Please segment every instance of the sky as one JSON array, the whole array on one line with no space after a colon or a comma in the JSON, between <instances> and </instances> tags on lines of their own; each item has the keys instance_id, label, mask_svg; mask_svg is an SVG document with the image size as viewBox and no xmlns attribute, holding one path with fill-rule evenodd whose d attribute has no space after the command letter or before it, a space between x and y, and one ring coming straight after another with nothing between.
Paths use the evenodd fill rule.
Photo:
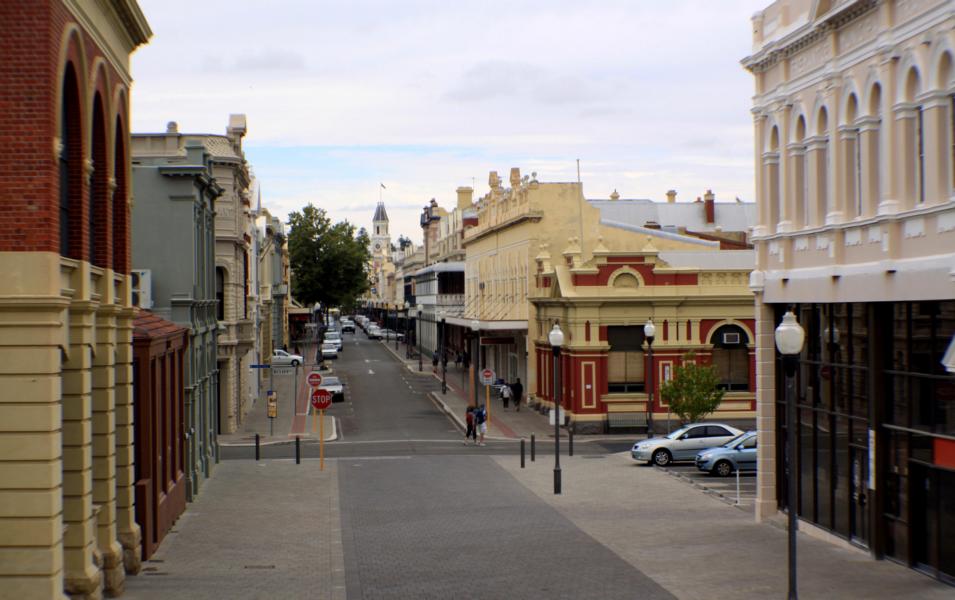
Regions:
<instances>
[{"instance_id":1,"label":"sky","mask_svg":"<svg viewBox=\"0 0 955 600\"><path fill-rule=\"evenodd\" d=\"M378 198L385 201L393 240L401 233L420 243L419 212L432 199L452 208L458 186L474 186L476 198L487 192L488 173L495 169L506 182L511 166L544 181L576 181L578 158L585 196L602 200L616 190L622 197L664 200L667 189L677 189L679 201L691 201L711 188L719 200L754 200L752 98L754 82L739 61L752 51L750 17L770 0L338 0L138 0L155 36L133 55L132 125L135 133L162 132L171 120L187 133L224 133L230 112L247 114L246 157L261 185L264 205L281 218L311 202L333 218L369 228Z\"/></svg>"}]
</instances>

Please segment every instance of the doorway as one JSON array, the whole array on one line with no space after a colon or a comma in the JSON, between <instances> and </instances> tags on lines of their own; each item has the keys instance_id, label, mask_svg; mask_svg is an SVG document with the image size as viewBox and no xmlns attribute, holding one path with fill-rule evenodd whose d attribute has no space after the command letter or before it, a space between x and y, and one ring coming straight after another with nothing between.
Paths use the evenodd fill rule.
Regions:
<instances>
[{"instance_id":1,"label":"doorway","mask_svg":"<svg viewBox=\"0 0 955 600\"><path fill-rule=\"evenodd\" d=\"M850 481L850 539L852 543L867 548L869 544L869 533L868 480L869 455L868 448L849 445L851 474Z\"/></svg>"},{"instance_id":2,"label":"doorway","mask_svg":"<svg viewBox=\"0 0 955 600\"><path fill-rule=\"evenodd\" d=\"M913 466L912 498L913 526L913 559L916 567L951 584L955 584L955 546L952 542L955 537L955 472L918 464Z\"/></svg>"}]
</instances>

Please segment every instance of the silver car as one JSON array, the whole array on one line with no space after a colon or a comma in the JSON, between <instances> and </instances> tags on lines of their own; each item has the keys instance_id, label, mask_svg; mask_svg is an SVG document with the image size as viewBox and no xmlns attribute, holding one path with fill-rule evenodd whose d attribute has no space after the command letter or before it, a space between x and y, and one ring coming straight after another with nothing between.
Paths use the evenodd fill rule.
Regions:
<instances>
[{"instance_id":1,"label":"silver car","mask_svg":"<svg viewBox=\"0 0 955 600\"><path fill-rule=\"evenodd\" d=\"M634 460L665 466L674 461L692 461L701 450L722 445L744 432L727 424L715 423L696 423L687 425L663 437L652 438L635 443L631 451L631 455Z\"/></svg>"},{"instance_id":2,"label":"silver car","mask_svg":"<svg viewBox=\"0 0 955 600\"><path fill-rule=\"evenodd\" d=\"M291 366L296 367L305 362L301 355L292 354L280 349L276 349L270 361L271 366Z\"/></svg>"}]
</instances>

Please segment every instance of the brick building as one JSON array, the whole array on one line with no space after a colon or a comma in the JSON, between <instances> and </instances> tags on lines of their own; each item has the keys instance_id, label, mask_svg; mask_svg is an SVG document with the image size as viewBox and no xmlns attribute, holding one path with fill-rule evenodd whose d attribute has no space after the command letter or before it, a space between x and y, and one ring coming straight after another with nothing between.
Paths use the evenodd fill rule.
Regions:
<instances>
[{"instance_id":1,"label":"brick building","mask_svg":"<svg viewBox=\"0 0 955 600\"><path fill-rule=\"evenodd\" d=\"M0 375L3 391L0 408L0 596L18 598L95 598L122 593L126 571L139 570L140 531L134 520L132 368L132 311L130 300L129 169L129 55L152 34L135 0L0 2L0 190L6 211L0 226Z\"/></svg>"}]
</instances>

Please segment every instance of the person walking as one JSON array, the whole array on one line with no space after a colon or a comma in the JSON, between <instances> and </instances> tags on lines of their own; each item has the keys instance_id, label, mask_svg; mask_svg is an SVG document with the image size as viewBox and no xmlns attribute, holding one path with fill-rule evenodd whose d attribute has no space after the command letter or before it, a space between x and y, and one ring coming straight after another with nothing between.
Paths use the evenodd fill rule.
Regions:
<instances>
[{"instance_id":1,"label":"person walking","mask_svg":"<svg viewBox=\"0 0 955 600\"><path fill-rule=\"evenodd\" d=\"M509 385L507 383L503 383L501 389L500 393L503 403L503 408L506 410L508 407L512 392Z\"/></svg>"},{"instance_id":2,"label":"person walking","mask_svg":"<svg viewBox=\"0 0 955 600\"><path fill-rule=\"evenodd\" d=\"M519 411L521 404L523 392L523 387L520 378L518 377L515 382L510 385L513 400L515 404L516 410Z\"/></svg>"},{"instance_id":3,"label":"person walking","mask_svg":"<svg viewBox=\"0 0 955 600\"><path fill-rule=\"evenodd\" d=\"M475 408L469 405L466 409L466 428L465 439L463 443L465 445L469 444L469 440L476 444L477 443L475 421Z\"/></svg>"},{"instance_id":4,"label":"person walking","mask_svg":"<svg viewBox=\"0 0 955 600\"><path fill-rule=\"evenodd\" d=\"M475 425L479 439L478 446L486 446L485 441L484 441L487 429L486 421L487 419L487 415L486 408L482 405L475 409L474 415Z\"/></svg>"}]
</instances>

